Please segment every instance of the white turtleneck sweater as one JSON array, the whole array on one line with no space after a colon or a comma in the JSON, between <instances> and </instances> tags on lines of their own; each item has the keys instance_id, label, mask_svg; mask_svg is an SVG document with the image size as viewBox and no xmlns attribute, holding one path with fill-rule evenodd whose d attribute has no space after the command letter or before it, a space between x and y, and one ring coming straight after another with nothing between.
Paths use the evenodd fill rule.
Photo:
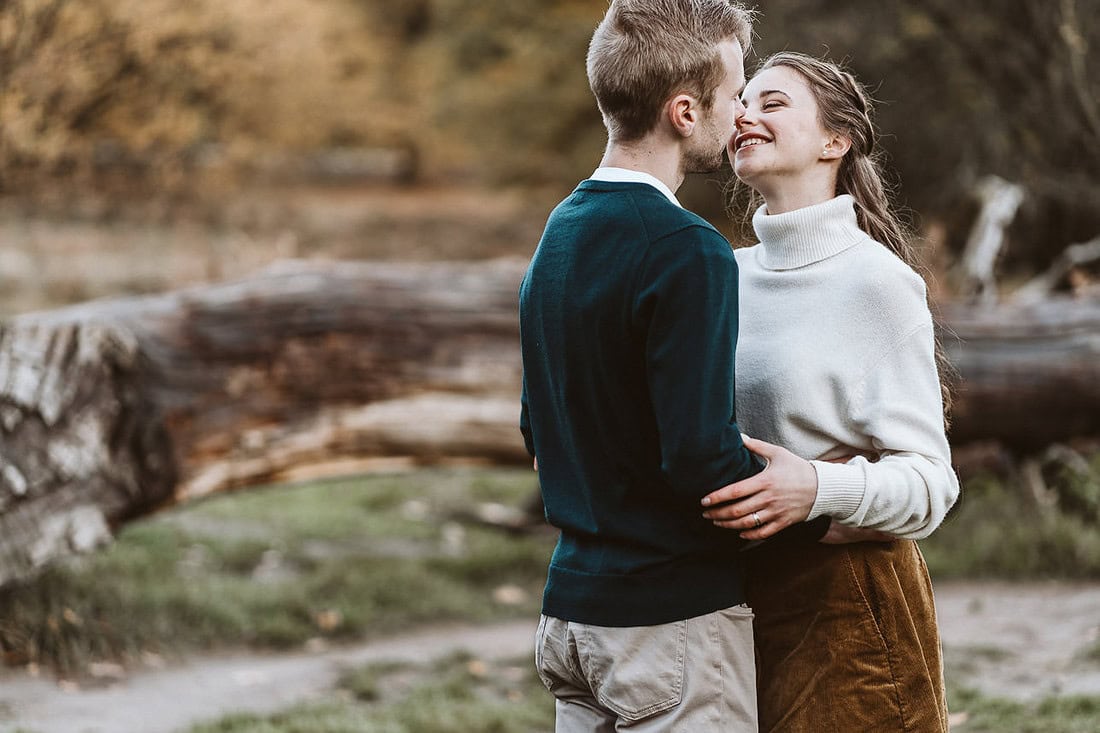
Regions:
<instances>
[{"instance_id":1,"label":"white turtleneck sweater","mask_svg":"<svg viewBox=\"0 0 1100 733\"><path fill-rule=\"evenodd\" d=\"M940 524L960 492L944 430L939 380L934 355L933 327L922 279L908 266L858 227L853 198L845 194L824 203L777 215L767 215L763 206L754 214L753 225L761 244L736 251L739 268L740 330L736 355L736 401L738 422L744 433L779 445L812 462L818 477L818 492L809 519L827 514L846 525L872 528L913 539L927 536ZM828 459L856 455L846 463L829 463Z\"/></svg>"}]
</instances>

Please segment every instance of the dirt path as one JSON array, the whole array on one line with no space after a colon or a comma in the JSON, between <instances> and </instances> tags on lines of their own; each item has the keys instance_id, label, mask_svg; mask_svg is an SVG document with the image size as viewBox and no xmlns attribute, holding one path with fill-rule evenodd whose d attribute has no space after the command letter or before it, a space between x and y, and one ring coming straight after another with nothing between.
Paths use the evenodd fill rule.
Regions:
<instances>
[{"instance_id":1,"label":"dirt path","mask_svg":"<svg viewBox=\"0 0 1100 733\"><path fill-rule=\"evenodd\" d=\"M326 694L344 668L385 660L424 662L465 648L487 658L522 657L530 652L534 620L487 627L457 627L441 628L361 645L324 651L281 655L243 655L197 658L183 666L138 674L104 689L65 691L49 679L33 678L21 672L0 673L0 732L9 733L21 729L38 733L170 733L233 711L270 712ZM1100 631L1100 585L938 583L937 602L948 666L956 678L989 694L1025 699L1072 693L1100 695L1100 660L1085 658L1086 651L1097 648Z\"/></svg>"},{"instance_id":2,"label":"dirt path","mask_svg":"<svg viewBox=\"0 0 1100 733\"><path fill-rule=\"evenodd\" d=\"M320 652L277 655L242 655L196 658L184 666L138 674L108 688L65 692L52 680L8 673L0 675L0 731L7 733L22 729L36 733L171 733L202 721L217 718L231 712L272 712L329 692L342 670L381 661L425 662L465 649L487 659L515 657L530 652L535 629L533 620L488 627L446 627L357 646Z\"/></svg>"},{"instance_id":3,"label":"dirt path","mask_svg":"<svg viewBox=\"0 0 1100 733\"><path fill-rule=\"evenodd\" d=\"M957 679L990 695L1028 700L1063 694L1100 695L1100 584L1033 583L1025 584L937 583L936 597L947 668Z\"/></svg>"}]
</instances>

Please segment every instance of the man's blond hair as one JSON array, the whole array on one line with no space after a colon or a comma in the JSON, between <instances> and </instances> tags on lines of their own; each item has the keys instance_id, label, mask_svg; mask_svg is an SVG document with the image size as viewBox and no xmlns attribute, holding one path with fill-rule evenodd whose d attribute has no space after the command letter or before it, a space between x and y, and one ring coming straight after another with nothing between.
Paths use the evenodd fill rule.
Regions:
<instances>
[{"instance_id":1,"label":"man's blond hair","mask_svg":"<svg viewBox=\"0 0 1100 733\"><path fill-rule=\"evenodd\" d=\"M752 13L739 4L726 0L613 0L607 13L592 37L587 58L588 77L612 141L625 142L642 138L655 127L661 106L675 93L692 94L706 110L713 104L715 89L723 82L724 70L717 44L728 39L738 40L744 53L750 48L752 33Z\"/></svg>"}]
</instances>

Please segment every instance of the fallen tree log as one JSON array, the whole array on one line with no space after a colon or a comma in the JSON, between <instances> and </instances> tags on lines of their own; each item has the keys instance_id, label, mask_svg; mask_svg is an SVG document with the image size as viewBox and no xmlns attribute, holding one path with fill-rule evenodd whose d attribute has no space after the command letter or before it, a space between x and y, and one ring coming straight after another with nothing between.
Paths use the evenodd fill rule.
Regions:
<instances>
[{"instance_id":1,"label":"fallen tree log","mask_svg":"<svg viewBox=\"0 0 1100 733\"><path fill-rule=\"evenodd\" d=\"M942 307L942 336L949 358L959 375L950 436L954 445L979 440L997 440L1019 454L1037 453L1052 443L1076 437L1100 435L1100 298L1053 297L1039 302L976 306L950 302Z\"/></svg>"},{"instance_id":2,"label":"fallen tree log","mask_svg":"<svg viewBox=\"0 0 1100 733\"><path fill-rule=\"evenodd\" d=\"M0 586L66 554L85 551L108 539L113 526L155 508L238 487L285 480L306 465L348 473L373 457L412 456L422 464L459 456L506 463L526 458L517 430L519 392L517 290L524 264L515 260L482 264L423 265L286 262L244 281L146 297L101 301L18 317L0 328Z\"/></svg>"},{"instance_id":3,"label":"fallen tree log","mask_svg":"<svg viewBox=\"0 0 1100 733\"><path fill-rule=\"evenodd\" d=\"M153 296L102 301L18 317L0 327L0 585L26 575L58 556L87 550L108 539L115 525L158 508L225 490L329 472L351 472L396 456L426 464L460 457L500 463L527 463L517 426L520 373L516 309L518 284L526 263L504 260L473 264L283 263L247 280ZM1026 305L945 305L946 346L962 377L952 431L954 442L993 438L1019 449L1034 450L1074 435L1100 434L1100 301L1061 299Z\"/></svg>"}]
</instances>

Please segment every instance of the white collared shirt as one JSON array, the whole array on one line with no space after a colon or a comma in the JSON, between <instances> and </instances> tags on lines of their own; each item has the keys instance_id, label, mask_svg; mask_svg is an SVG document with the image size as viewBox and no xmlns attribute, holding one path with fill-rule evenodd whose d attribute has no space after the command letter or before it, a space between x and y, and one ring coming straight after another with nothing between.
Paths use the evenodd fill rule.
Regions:
<instances>
[{"instance_id":1,"label":"white collared shirt","mask_svg":"<svg viewBox=\"0 0 1100 733\"><path fill-rule=\"evenodd\" d=\"M600 167L590 176L590 180L609 182L615 182L644 183L652 186L661 192L675 205L682 208L674 193L664 183L654 176L646 172L615 167Z\"/></svg>"}]
</instances>

